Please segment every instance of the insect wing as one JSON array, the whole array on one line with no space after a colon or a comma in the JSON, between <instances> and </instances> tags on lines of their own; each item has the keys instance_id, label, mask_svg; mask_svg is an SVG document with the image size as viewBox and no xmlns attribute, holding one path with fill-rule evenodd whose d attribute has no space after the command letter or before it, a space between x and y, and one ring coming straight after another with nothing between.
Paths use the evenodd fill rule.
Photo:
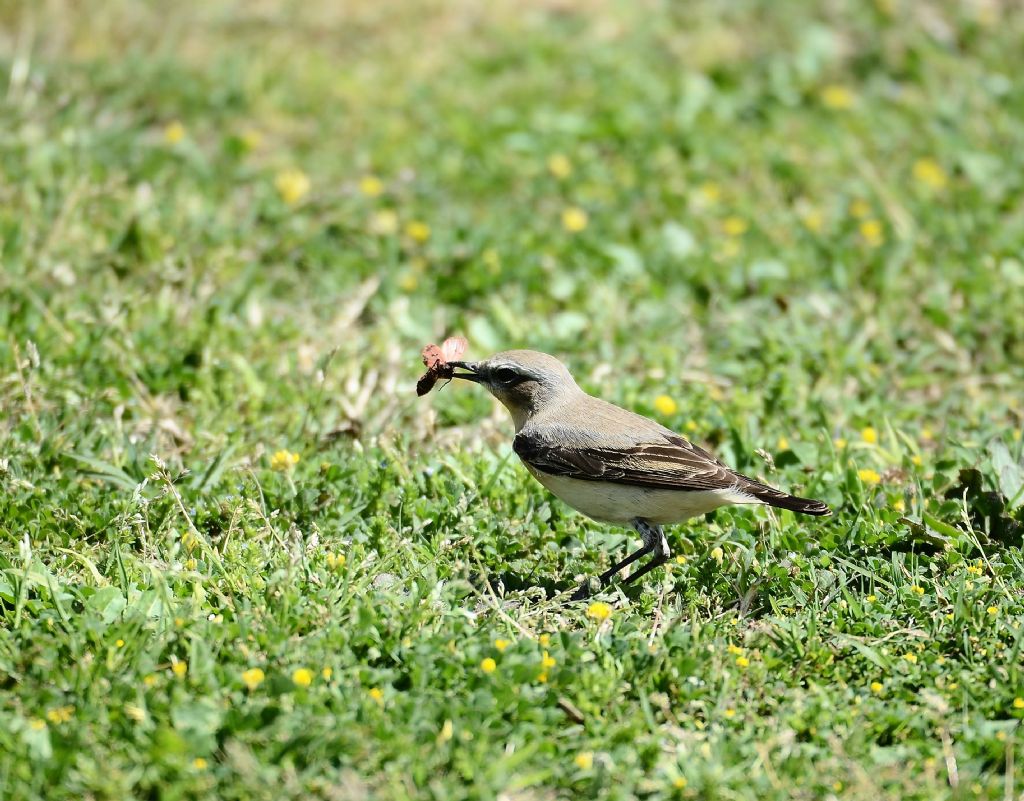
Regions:
<instances>
[{"instance_id":1,"label":"insect wing","mask_svg":"<svg viewBox=\"0 0 1024 801\"><path fill-rule=\"evenodd\" d=\"M429 344L423 349L422 354L423 362L430 371L436 370L439 366L444 364L446 360L441 348L434 344Z\"/></svg>"},{"instance_id":2,"label":"insect wing","mask_svg":"<svg viewBox=\"0 0 1024 801\"><path fill-rule=\"evenodd\" d=\"M446 362L459 359L466 351L469 342L463 337L457 336L446 339L441 346L442 359Z\"/></svg>"}]
</instances>

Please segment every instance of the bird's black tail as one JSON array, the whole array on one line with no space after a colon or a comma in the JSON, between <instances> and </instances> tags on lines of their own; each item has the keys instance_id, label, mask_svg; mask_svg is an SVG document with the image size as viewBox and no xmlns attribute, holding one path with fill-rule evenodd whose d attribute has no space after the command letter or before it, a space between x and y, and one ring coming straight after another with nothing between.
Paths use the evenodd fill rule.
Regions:
<instances>
[{"instance_id":1,"label":"bird's black tail","mask_svg":"<svg viewBox=\"0 0 1024 801\"><path fill-rule=\"evenodd\" d=\"M768 505L800 513L818 516L826 516L831 514L831 510L826 503L816 500L794 496L768 486L745 476L741 476L750 483L742 487L742 491L747 492L758 500Z\"/></svg>"},{"instance_id":2,"label":"bird's black tail","mask_svg":"<svg viewBox=\"0 0 1024 801\"><path fill-rule=\"evenodd\" d=\"M760 497L769 505L805 514L820 516L826 516L831 514L831 508L823 502L816 500L778 493L768 497Z\"/></svg>"}]
</instances>

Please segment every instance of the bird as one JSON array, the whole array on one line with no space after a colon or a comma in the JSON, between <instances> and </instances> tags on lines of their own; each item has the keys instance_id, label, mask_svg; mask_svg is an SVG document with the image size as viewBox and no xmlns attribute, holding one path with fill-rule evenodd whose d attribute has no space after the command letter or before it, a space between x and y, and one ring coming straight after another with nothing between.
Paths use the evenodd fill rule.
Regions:
<instances>
[{"instance_id":1,"label":"bird","mask_svg":"<svg viewBox=\"0 0 1024 801\"><path fill-rule=\"evenodd\" d=\"M729 504L762 504L820 517L832 513L823 501L794 496L737 472L700 447L656 421L585 393L562 362L549 354L530 350L509 350L480 361L451 361L452 377L480 384L508 409L516 430L512 448L534 478L569 506L596 521L635 529L643 545L598 576L600 588L607 587L620 571L648 555L650 559L631 573L622 584L631 584L667 561L671 554L663 526L679 523ZM570 600L586 600L593 591L591 580L585 581Z\"/></svg>"}]
</instances>

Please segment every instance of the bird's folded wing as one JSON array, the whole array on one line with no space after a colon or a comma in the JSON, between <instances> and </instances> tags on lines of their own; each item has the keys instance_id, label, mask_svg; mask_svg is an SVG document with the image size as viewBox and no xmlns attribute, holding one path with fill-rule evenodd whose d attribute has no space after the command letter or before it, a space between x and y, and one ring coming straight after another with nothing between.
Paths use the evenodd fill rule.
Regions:
<instances>
[{"instance_id":1,"label":"bird's folded wing","mask_svg":"<svg viewBox=\"0 0 1024 801\"><path fill-rule=\"evenodd\" d=\"M544 473L593 481L604 481L652 488L700 491L735 488L745 480L701 448L676 435L666 434L647 442L637 442L626 447L575 437L558 436L558 432L532 431L525 429L514 438L513 449L526 464Z\"/></svg>"}]
</instances>

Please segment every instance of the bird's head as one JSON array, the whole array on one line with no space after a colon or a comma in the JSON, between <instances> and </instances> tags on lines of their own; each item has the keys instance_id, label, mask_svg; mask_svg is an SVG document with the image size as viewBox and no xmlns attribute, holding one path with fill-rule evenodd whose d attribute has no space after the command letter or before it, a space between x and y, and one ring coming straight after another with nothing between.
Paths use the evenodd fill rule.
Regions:
<instances>
[{"instance_id":1,"label":"bird's head","mask_svg":"<svg viewBox=\"0 0 1024 801\"><path fill-rule=\"evenodd\" d=\"M454 377L473 381L482 385L509 410L518 432L528 419L546 407L558 402L570 394L581 391L565 366L556 358L540 352L525 350L514 350L496 354L485 360L474 362L452 361L451 365L464 371L454 373Z\"/></svg>"}]
</instances>

